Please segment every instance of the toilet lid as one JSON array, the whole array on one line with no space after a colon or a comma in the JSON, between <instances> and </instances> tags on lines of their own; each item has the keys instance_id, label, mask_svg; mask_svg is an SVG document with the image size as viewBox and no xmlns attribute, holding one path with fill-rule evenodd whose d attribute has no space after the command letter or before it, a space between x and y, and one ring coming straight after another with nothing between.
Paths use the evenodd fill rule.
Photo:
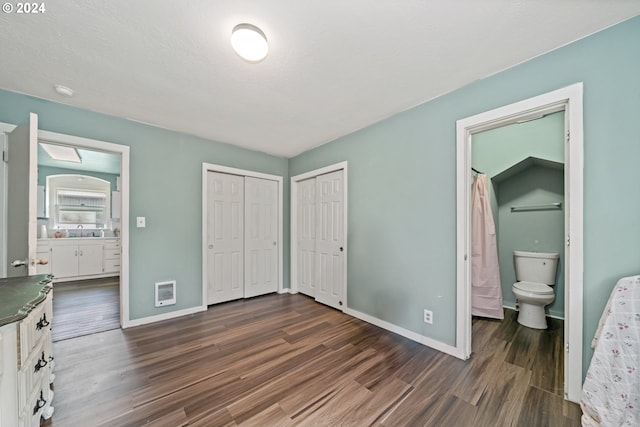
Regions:
<instances>
[{"instance_id":1,"label":"toilet lid","mask_svg":"<svg viewBox=\"0 0 640 427\"><path fill-rule=\"evenodd\" d=\"M513 286L518 289L524 291L536 294L553 294L553 289L549 286L545 284L533 282L522 281L520 282L516 282Z\"/></svg>"}]
</instances>

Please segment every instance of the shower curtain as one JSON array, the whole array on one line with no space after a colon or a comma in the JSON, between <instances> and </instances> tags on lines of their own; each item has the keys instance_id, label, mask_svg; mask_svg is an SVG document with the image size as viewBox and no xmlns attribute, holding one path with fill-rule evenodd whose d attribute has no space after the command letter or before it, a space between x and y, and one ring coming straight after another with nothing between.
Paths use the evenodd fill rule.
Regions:
<instances>
[{"instance_id":1,"label":"shower curtain","mask_svg":"<svg viewBox=\"0 0 640 427\"><path fill-rule=\"evenodd\" d=\"M483 173L475 176L472 188L472 315L501 319L505 318L502 306L502 292L499 269L495 227L487 190L487 177Z\"/></svg>"}]
</instances>

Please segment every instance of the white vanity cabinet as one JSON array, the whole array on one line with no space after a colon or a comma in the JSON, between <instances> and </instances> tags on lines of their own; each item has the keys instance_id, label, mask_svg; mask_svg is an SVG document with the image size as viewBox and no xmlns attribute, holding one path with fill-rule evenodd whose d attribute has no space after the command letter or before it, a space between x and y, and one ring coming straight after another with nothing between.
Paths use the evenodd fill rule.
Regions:
<instances>
[{"instance_id":1,"label":"white vanity cabinet","mask_svg":"<svg viewBox=\"0 0 640 427\"><path fill-rule=\"evenodd\" d=\"M32 427L39 426L42 418L50 418L54 411L52 404L53 394L51 387L54 377L51 332L52 308L52 295L50 284L39 281L47 276L42 275L24 278L0 279L0 337L0 427Z\"/></svg>"},{"instance_id":2,"label":"white vanity cabinet","mask_svg":"<svg viewBox=\"0 0 640 427\"><path fill-rule=\"evenodd\" d=\"M103 273L103 241L87 242L79 244L71 239L61 242L55 242L51 247L51 274L57 278L65 278L69 277L93 275Z\"/></svg>"},{"instance_id":3,"label":"white vanity cabinet","mask_svg":"<svg viewBox=\"0 0 640 427\"><path fill-rule=\"evenodd\" d=\"M50 273L59 281L79 280L102 277L117 276L120 272L121 248L120 239L116 237L74 238L39 239L37 248L38 258L50 260L48 264L38 268L38 273Z\"/></svg>"}]
</instances>

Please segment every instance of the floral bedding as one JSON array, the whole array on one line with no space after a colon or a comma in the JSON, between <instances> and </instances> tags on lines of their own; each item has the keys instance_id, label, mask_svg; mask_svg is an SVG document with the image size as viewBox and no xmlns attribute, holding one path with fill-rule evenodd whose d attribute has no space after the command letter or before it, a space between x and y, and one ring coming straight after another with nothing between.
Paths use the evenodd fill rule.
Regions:
<instances>
[{"instance_id":1,"label":"floral bedding","mask_svg":"<svg viewBox=\"0 0 640 427\"><path fill-rule=\"evenodd\" d=\"M640 426L640 276L621 278L613 290L601 318L592 346L595 350L583 387L581 406L583 412L582 425L588 427L603 426Z\"/></svg>"}]
</instances>

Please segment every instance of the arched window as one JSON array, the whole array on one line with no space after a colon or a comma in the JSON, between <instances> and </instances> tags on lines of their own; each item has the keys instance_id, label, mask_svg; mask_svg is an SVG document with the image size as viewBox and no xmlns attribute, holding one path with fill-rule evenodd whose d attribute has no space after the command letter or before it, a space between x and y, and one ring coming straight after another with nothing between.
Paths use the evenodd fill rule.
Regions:
<instances>
[{"instance_id":1,"label":"arched window","mask_svg":"<svg viewBox=\"0 0 640 427\"><path fill-rule=\"evenodd\" d=\"M86 228L106 228L110 219L110 182L101 179L85 175L70 174L68 175L51 175L47 177L46 190L48 195L46 206L46 213L52 221L53 228L70 229L81 227Z\"/></svg>"}]
</instances>

